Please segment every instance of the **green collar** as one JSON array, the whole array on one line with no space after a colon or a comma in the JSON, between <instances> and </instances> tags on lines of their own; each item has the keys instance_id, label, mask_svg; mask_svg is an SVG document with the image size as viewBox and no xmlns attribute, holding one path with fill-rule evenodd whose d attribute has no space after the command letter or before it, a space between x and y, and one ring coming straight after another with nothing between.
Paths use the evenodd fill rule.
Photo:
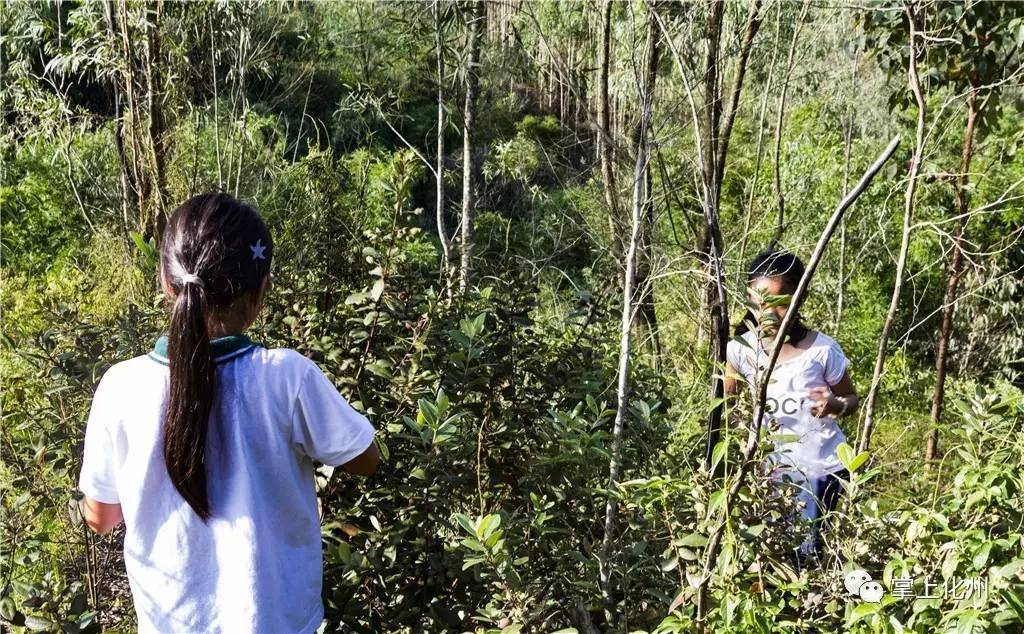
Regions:
<instances>
[{"instance_id":1,"label":"green collar","mask_svg":"<svg viewBox=\"0 0 1024 634\"><path fill-rule=\"evenodd\" d=\"M229 360L247 352L257 345L246 335L236 334L210 340L211 352L215 362L218 363ZM164 365L169 365L168 352L168 337L164 335L157 339L153 349L148 356L152 359Z\"/></svg>"}]
</instances>

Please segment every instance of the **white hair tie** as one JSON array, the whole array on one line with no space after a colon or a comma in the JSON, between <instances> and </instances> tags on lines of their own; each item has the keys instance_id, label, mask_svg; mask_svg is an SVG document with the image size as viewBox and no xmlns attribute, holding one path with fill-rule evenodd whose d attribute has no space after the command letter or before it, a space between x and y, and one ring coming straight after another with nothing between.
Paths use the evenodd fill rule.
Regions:
<instances>
[{"instance_id":1,"label":"white hair tie","mask_svg":"<svg viewBox=\"0 0 1024 634\"><path fill-rule=\"evenodd\" d=\"M187 273L181 276L182 285L186 285L192 283L201 285L202 281L200 277L191 273Z\"/></svg>"}]
</instances>

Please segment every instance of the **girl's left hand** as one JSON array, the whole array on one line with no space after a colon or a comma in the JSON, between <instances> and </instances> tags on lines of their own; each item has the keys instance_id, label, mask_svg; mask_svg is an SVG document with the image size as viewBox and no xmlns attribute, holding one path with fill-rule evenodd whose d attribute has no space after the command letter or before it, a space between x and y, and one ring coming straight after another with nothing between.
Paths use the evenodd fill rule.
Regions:
<instances>
[{"instance_id":1,"label":"girl's left hand","mask_svg":"<svg viewBox=\"0 0 1024 634\"><path fill-rule=\"evenodd\" d=\"M808 396L814 403L810 410L813 416L820 418L831 416L839 411L834 406L834 400L831 390L827 387L815 387L808 390Z\"/></svg>"}]
</instances>

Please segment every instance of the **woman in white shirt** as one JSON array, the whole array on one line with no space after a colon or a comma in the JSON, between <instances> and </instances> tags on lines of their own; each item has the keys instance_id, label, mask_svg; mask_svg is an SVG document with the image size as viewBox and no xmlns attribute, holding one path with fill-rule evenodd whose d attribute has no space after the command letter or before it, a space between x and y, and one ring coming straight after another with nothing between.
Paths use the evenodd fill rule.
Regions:
<instances>
[{"instance_id":1,"label":"woman in white shirt","mask_svg":"<svg viewBox=\"0 0 1024 634\"><path fill-rule=\"evenodd\" d=\"M841 480L848 480L849 475L836 455L836 448L846 440L836 420L856 411L858 400L848 369L849 363L838 343L826 334L807 328L798 317L790 329L768 383L764 421L767 431L776 436L775 450L767 459L774 480L788 479L800 487L800 500L805 504L803 516L812 522L812 531L799 550L802 556L821 549L819 521L835 508L842 490ZM777 329L790 307L787 296L794 294L805 267L794 254L770 248L755 257L748 271L748 284L751 300L758 310L749 311L737 330L738 339L728 343L725 388L727 394L736 395L741 381L749 385L754 396L767 364Z\"/></svg>"},{"instance_id":2,"label":"woman in white shirt","mask_svg":"<svg viewBox=\"0 0 1024 634\"><path fill-rule=\"evenodd\" d=\"M176 633L263 632L270 634L311 634L322 624L322 549L313 462L337 466L356 474L372 474L380 461L371 423L347 403L316 364L292 349L266 349L243 334L256 318L269 285L273 244L266 226L252 207L224 193L193 196L173 213L162 236L160 275L171 306L168 335L157 340L151 353L121 362L106 371L96 391L89 417L79 487L84 495L84 518L95 531L105 532L124 521L124 557L140 632Z\"/></svg>"}]
</instances>

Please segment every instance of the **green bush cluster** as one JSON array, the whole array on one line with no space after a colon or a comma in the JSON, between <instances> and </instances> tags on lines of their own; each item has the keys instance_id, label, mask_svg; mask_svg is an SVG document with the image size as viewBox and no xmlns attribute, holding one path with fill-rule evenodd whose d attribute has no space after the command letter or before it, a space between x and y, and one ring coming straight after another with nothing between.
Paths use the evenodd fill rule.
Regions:
<instances>
[{"instance_id":1,"label":"green bush cluster","mask_svg":"<svg viewBox=\"0 0 1024 634\"><path fill-rule=\"evenodd\" d=\"M251 335L267 346L292 347L318 363L351 403L375 424L384 461L379 473L364 480L319 467L328 632L694 632L705 545L721 521L727 521L718 564L711 570L708 627L715 632L1019 632L1024 626L1022 332L1018 325L1024 253L1009 239L1021 228L1019 87L1007 86L985 119L970 184L973 205L1008 203L972 218L968 238L972 248L954 323L954 357L941 430L943 460L926 469L920 459L934 379L934 342L955 202L948 171L957 164L962 123L947 88L928 92L930 111L941 113L923 168L904 296L884 376L873 454L840 453L854 477L825 535L826 553L808 565L791 555L803 538L793 497L756 472L726 509L728 480L712 479L701 465L713 365L707 358L706 268L698 256L703 222L687 93L665 49L657 80L651 211L643 210L640 268L651 284L655 318L635 328L621 485L608 487L620 339L622 243L608 212L590 109L597 11L570 2L525 3L484 52L476 153L481 173L476 209L473 281L463 293L442 269L434 201L436 99L433 3L168 3L154 32L162 37L166 163L162 181L167 209L195 192L221 188L256 203L275 235L274 287ZM86 529L74 503L85 422L95 384L112 363L147 352L165 326L151 201L137 201L151 160L117 144L148 131L150 106L116 116L113 93L127 72L119 47L110 43L104 3L21 3L0 15L7 74L0 188L3 305L0 617L12 631L133 631L134 617L117 534L98 538ZM784 246L805 257L820 233L823 216L889 135L912 136L912 114L898 108L905 84L861 63L852 81L844 69L850 13L811 15L787 111L779 160L786 207ZM858 392L866 394L891 291L908 150L907 144L846 216L844 272L833 240L803 310L807 323L836 337L848 355ZM742 268L773 234L777 199L771 133L780 70L764 45L774 29L780 66L799 8L782 4L761 29L732 139L720 208L732 321L737 322L746 286ZM612 14L615 153L622 216L629 213L642 11L618 2ZM442 1L447 63L445 180L447 233L455 234L461 203L461 14ZM896 580L910 578L909 594L923 593L925 577L938 586L959 579L984 580L985 594L976 599L895 597ZM612 544L613 592L602 597L598 564L608 499L620 517ZM880 603L867 603L845 590L843 574L864 568L891 591ZM130 37L148 34L149 2L112 5ZM729 428L713 457L734 475L744 436ZM678 42L685 57L701 58L698 28ZM664 7L668 24L700 17L684 5ZM895 68L902 48L879 40L890 56L883 69ZM852 126L849 165L844 159L844 123ZM1024 32L1019 17L998 37ZM852 444L856 419L841 422ZM729 25L747 9L729 5ZM121 137L117 123L138 126ZM899 22L899 10L878 15Z\"/></svg>"}]
</instances>

